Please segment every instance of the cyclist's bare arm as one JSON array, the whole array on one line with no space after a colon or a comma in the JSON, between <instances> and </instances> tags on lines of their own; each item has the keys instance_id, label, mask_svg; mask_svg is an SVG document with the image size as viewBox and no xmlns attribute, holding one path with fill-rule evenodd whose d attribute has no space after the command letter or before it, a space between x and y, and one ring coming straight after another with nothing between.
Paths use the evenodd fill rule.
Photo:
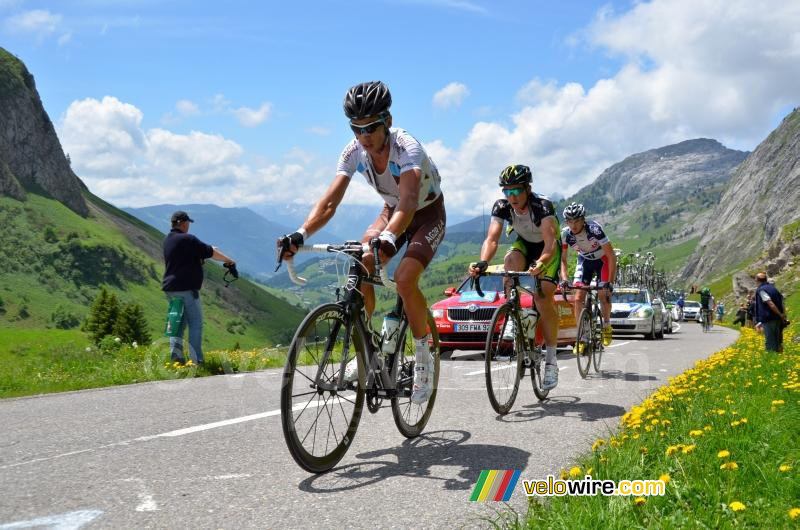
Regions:
<instances>
[{"instance_id":1,"label":"cyclist's bare arm","mask_svg":"<svg viewBox=\"0 0 800 530\"><path fill-rule=\"evenodd\" d=\"M480 261L490 262L496 253L500 237L501 236L504 223L494 218L490 220L486 238L482 245L480 253ZM470 266L468 270L470 274L474 276L478 274L480 271L474 267Z\"/></svg>"},{"instance_id":2,"label":"cyclist's bare arm","mask_svg":"<svg viewBox=\"0 0 800 530\"><path fill-rule=\"evenodd\" d=\"M563 281L566 281L568 277L568 264L567 260L568 254L568 248L569 248L566 244L562 244L561 262L560 269L560 276Z\"/></svg>"},{"instance_id":3,"label":"cyclist's bare arm","mask_svg":"<svg viewBox=\"0 0 800 530\"><path fill-rule=\"evenodd\" d=\"M399 200L394 212L385 230L392 232L395 236L399 236L404 232L411 222L417 209L419 196L419 189L421 177L421 171L418 169L412 169L402 173L399 178Z\"/></svg>"},{"instance_id":4,"label":"cyclist's bare arm","mask_svg":"<svg viewBox=\"0 0 800 530\"><path fill-rule=\"evenodd\" d=\"M607 259L608 267L608 275L609 281L613 282L616 275L617 266L616 255L613 247L610 241L601 247L602 248Z\"/></svg>"},{"instance_id":5,"label":"cyclist's bare arm","mask_svg":"<svg viewBox=\"0 0 800 530\"><path fill-rule=\"evenodd\" d=\"M307 231L308 237L326 225L334 215L338 206L341 202L343 198L351 179L344 175L337 175L334 180L324 194L312 209L302 226Z\"/></svg>"}]
</instances>

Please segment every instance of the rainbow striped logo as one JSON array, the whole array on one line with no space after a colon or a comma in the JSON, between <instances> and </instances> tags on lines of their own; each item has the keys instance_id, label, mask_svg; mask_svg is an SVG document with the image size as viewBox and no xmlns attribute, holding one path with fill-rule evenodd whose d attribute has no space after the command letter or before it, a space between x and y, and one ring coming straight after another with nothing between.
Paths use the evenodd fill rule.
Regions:
<instances>
[{"instance_id":1,"label":"rainbow striped logo","mask_svg":"<svg viewBox=\"0 0 800 530\"><path fill-rule=\"evenodd\" d=\"M469 501L509 501L521 473L521 470L483 470L474 489Z\"/></svg>"}]
</instances>

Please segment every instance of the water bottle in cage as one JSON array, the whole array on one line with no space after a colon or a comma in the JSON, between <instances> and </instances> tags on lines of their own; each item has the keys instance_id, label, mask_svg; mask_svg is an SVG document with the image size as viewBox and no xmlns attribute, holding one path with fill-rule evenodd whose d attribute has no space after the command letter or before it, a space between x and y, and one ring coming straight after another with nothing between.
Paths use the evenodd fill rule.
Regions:
<instances>
[{"instance_id":1,"label":"water bottle in cage","mask_svg":"<svg viewBox=\"0 0 800 530\"><path fill-rule=\"evenodd\" d=\"M539 314L536 308L524 308L522 310L523 316L522 321L523 325L523 329L527 338L532 340L535 338L536 330L536 326L539 318Z\"/></svg>"},{"instance_id":2,"label":"water bottle in cage","mask_svg":"<svg viewBox=\"0 0 800 530\"><path fill-rule=\"evenodd\" d=\"M398 341L399 332L400 316L391 311L383 319L381 334L381 349L383 353L390 354L394 352Z\"/></svg>"}]
</instances>

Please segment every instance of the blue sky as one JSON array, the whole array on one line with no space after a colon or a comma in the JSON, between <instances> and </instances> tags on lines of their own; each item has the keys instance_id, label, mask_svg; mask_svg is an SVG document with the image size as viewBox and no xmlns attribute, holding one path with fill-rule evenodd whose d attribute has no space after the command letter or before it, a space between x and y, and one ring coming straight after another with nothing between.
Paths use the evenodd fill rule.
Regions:
<instances>
[{"instance_id":1,"label":"blue sky","mask_svg":"<svg viewBox=\"0 0 800 530\"><path fill-rule=\"evenodd\" d=\"M794 2L656 0L652 2L571 2L452 0L386 0L338 2L203 2L139 0L78 0L74 1L0 0L0 44L26 62L76 172L96 194L120 206L206 202L230 206L313 202L333 176L338 154L352 136L340 109L343 94L350 85L369 79L383 79L392 90L394 123L420 138L440 167L448 207L467 214L481 212L482 203L497 196L496 175L508 163L533 165L537 191L567 195L592 181L606 167L636 152L700 136L716 138L731 148L753 149L797 102L800 85L800 3ZM379 205L379 199L357 175L345 202Z\"/></svg>"}]
</instances>

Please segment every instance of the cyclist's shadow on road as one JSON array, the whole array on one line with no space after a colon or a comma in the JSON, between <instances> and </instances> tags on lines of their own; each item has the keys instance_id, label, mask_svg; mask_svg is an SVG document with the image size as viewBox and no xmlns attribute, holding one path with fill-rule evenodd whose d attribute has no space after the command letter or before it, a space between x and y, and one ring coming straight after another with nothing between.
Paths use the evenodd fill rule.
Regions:
<instances>
[{"instance_id":1,"label":"cyclist's shadow on road","mask_svg":"<svg viewBox=\"0 0 800 530\"><path fill-rule=\"evenodd\" d=\"M551 416L576 417L583 421L593 422L609 418L621 417L627 411L624 407L604 403L590 402L583 402L578 396L559 396L533 404L523 405L522 410L513 410L505 416L497 416L498 421L511 423L532 421Z\"/></svg>"},{"instance_id":2,"label":"cyclist's shadow on road","mask_svg":"<svg viewBox=\"0 0 800 530\"><path fill-rule=\"evenodd\" d=\"M477 482L482 469L526 469L531 453L516 448L499 445L463 445L471 436L470 432L458 430L444 430L426 433L416 438L404 441L400 446L357 454L356 458L365 459L363 463L349 464L335 468L326 474L312 476L301 482L298 487L303 491L317 493L332 493L350 490L370 485L393 477L402 476L440 481L444 490L471 490ZM449 465L458 469L457 477L453 478L453 472L438 477L434 469Z\"/></svg>"}]
</instances>

